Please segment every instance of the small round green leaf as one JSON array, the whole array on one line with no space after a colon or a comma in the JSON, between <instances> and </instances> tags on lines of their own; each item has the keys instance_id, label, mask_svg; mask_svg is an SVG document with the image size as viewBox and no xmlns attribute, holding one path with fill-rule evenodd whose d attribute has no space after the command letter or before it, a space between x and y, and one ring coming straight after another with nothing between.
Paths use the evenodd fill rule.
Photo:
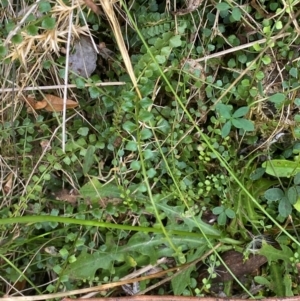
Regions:
<instances>
[{"instance_id":1,"label":"small round green leaf","mask_svg":"<svg viewBox=\"0 0 300 301\"><path fill-rule=\"evenodd\" d=\"M225 2L221 2L217 4L216 7L219 11L225 11L229 9L231 7Z\"/></svg>"},{"instance_id":2,"label":"small round green leaf","mask_svg":"<svg viewBox=\"0 0 300 301\"><path fill-rule=\"evenodd\" d=\"M136 124L130 121L126 121L123 125L124 126L122 126L124 130L128 132L132 132L136 130L137 128Z\"/></svg>"},{"instance_id":3,"label":"small round green leaf","mask_svg":"<svg viewBox=\"0 0 300 301\"><path fill-rule=\"evenodd\" d=\"M23 40L23 38L21 34L17 34L13 36L11 40L14 44L20 44Z\"/></svg>"},{"instance_id":4,"label":"small round green leaf","mask_svg":"<svg viewBox=\"0 0 300 301\"><path fill-rule=\"evenodd\" d=\"M47 12L51 10L51 6L49 2L47 1L41 1L39 4L39 10L42 14L43 13Z\"/></svg>"},{"instance_id":5,"label":"small round green leaf","mask_svg":"<svg viewBox=\"0 0 300 301\"><path fill-rule=\"evenodd\" d=\"M26 29L27 29L27 33L32 36L34 36L38 34L38 27L32 24L30 25L28 25Z\"/></svg>"},{"instance_id":6,"label":"small round green leaf","mask_svg":"<svg viewBox=\"0 0 300 301\"><path fill-rule=\"evenodd\" d=\"M49 17L45 17L45 18L42 22L41 26L45 29L50 30L55 28L56 21L55 18Z\"/></svg>"},{"instance_id":7,"label":"small round green leaf","mask_svg":"<svg viewBox=\"0 0 300 301\"><path fill-rule=\"evenodd\" d=\"M181 38L181 36L180 35L176 35L172 37L169 41L169 46L172 47L180 47L182 43Z\"/></svg>"},{"instance_id":8,"label":"small round green leaf","mask_svg":"<svg viewBox=\"0 0 300 301\"><path fill-rule=\"evenodd\" d=\"M136 171L140 170L141 166L140 162L138 161L132 161L130 165L130 168Z\"/></svg>"},{"instance_id":9,"label":"small round green leaf","mask_svg":"<svg viewBox=\"0 0 300 301\"><path fill-rule=\"evenodd\" d=\"M82 136L87 136L89 131L89 128L87 127L82 127L78 129L77 133Z\"/></svg>"}]
</instances>

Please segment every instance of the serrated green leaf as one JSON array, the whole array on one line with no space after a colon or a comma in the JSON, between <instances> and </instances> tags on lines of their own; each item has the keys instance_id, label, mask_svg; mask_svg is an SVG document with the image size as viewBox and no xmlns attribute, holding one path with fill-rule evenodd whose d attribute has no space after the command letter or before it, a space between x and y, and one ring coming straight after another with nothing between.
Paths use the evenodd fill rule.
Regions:
<instances>
[{"instance_id":1,"label":"serrated green leaf","mask_svg":"<svg viewBox=\"0 0 300 301\"><path fill-rule=\"evenodd\" d=\"M263 247L259 250L259 254L265 256L270 264L273 261L277 262L283 260L286 265L290 265L290 258L294 257L293 256L293 253L290 248L284 245L280 245L281 249L277 249L263 241L262 246Z\"/></svg>"},{"instance_id":2,"label":"serrated green leaf","mask_svg":"<svg viewBox=\"0 0 300 301\"><path fill-rule=\"evenodd\" d=\"M183 271L183 272L176 276L172 278L171 283L174 295L178 295L178 296L182 295L182 294L186 288L186 287L190 285L191 273L194 269L193 265L191 267ZM207 246L204 245L199 248L197 248L195 252L191 255L188 255L187 260L187 262L190 262L196 259L201 257L207 249Z\"/></svg>"},{"instance_id":3,"label":"serrated green leaf","mask_svg":"<svg viewBox=\"0 0 300 301\"><path fill-rule=\"evenodd\" d=\"M144 140L148 139L152 137L152 132L151 130L147 128L143 128L140 132L140 136L142 140Z\"/></svg>"},{"instance_id":4,"label":"serrated green leaf","mask_svg":"<svg viewBox=\"0 0 300 301\"><path fill-rule=\"evenodd\" d=\"M85 81L81 78L77 77L75 80L76 87L79 89L81 89L85 88Z\"/></svg>"},{"instance_id":5,"label":"serrated green leaf","mask_svg":"<svg viewBox=\"0 0 300 301\"><path fill-rule=\"evenodd\" d=\"M137 128L136 124L130 121L126 121L123 125L124 126L122 126L124 130L131 133L135 131Z\"/></svg>"},{"instance_id":6,"label":"serrated green leaf","mask_svg":"<svg viewBox=\"0 0 300 301\"><path fill-rule=\"evenodd\" d=\"M180 35L176 35L172 37L169 41L169 46L173 48L178 47L180 47L182 43L181 38L181 36Z\"/></svg>"},{"instance_id":7,"label":"serrated green leaf","mask_svg":"<svg viewBox=\"0 0 300 301\"><path fill-rule=\"evenodd\" d=\"M201 227L201 232L202 230L205 234L215 236L219 236L220 232L216 229L211 226L212 225L207 224L201 220L201 214L192 218L183 216L181 213L185 211L185 207L184 205L178 206L172 206L168 205L168 200L161 200L159 195L156 195L157 201L157 208L161 210L160 211L164 212L167 217L168 215L169 221L172 225L173 230L174 229L183 230L185 225L185 227L188 231L192 231L194 228L198 228ZM151 212L153 211L153 208L147 206L147 210ZM182 220L183 221L183 225L178 225L178 220Z\"/></svg>"},{"instance_id":8,"label":"serrated green leaf","mask_svg":"<svg viewBox=\"0 0 300 301\"><path fill-rule=\"evenodd\" d=\"M156 55L155 58L158 64L164 64L166 61L166 57L162 55Z\"/></svg>"},{"instance_id":9,"label":"serrated green leaf","mask_svg":"<svg viewBox=\"0 0 300 301\"><path fill-rule=\"evenodd\" d=\"M92 99L98 98L100 95L100 90L96 87L90 87L88 88L90 96Z\"/></svg>"},{"instance_id":10,"label":"serrated green leaf","mask_svg":"<svg viewBox=\"0 0 300 301\"><path fill-rule=\"evenodd\" d=\"M125 145L125 149L131 151L136 151L138 149L137 146L137 142L135 141L130 141Z\"/></svg>"}]
</instances>

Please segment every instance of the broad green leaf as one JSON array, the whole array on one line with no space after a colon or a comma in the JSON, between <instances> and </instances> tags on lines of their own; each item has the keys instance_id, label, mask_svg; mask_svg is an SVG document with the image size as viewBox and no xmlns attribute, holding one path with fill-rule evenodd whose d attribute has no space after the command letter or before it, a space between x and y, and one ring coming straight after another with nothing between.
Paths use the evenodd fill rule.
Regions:
<instances>
[{"instance_id":1,"label":"broad green leaf","mask_svg":"<svg viewBox=\"0 0 300 301\"><path fill-rule=\"evenodd\" d=\"M297 78L298 78L298 68L292 67L289 71L289 73L292 77Z\"/></svg>"},{"instance_id":2,"label":"broad green leaf","mask_svg":"<svg viewBox=\"0 0 300 301\"><path fill-rule=\"evenodd\" d=\"M300 172L296 174L294 178L294 184L296 185L300 184Z\"/></svg>"},{"instance_id":3,"label":"broad green leaf","mask_svg":"<svg viewBox=\"0 0 300 301\"><path fill-rule=\"evenodd\" d=\"M232 108L231 106L220 103L219 102L216 106L216 110L219 114L221 116L227 119L230 119L231 118L231 114Z\"/></svg>"},{"instance_id":4,"label":"broad green leaf","mask_svg":"<svg viewBox=\"0 0 300 301\"><path fill-rule=\"evenodd\" d=\"M242 14L240 8L236 7L235 6L232 10L232 15L231 13L232 18L236 21L240 21Z\"/></svg>"},{"instance_id":5,"label":"broad green leaf","mask_svg":"<svg viewBox=\"0 0 300 301\"><path fill-rule=\"evenodd\" d=\"M266 169L266 173L273 176L280 177L289 177L293 176L297 173L300 172L300 167L299 162L287 160L283 160L278 159L274 160L270 160L263 163L262 166Z\"/></svg>"},{"instance_id":6,"label":"broad green leaf","mask_svg":"<svg viewBox=\"0 0 300 301\"><path fill-rule=\"evenodd\" d=\"M269 101L273 103L274 103L276 108L280 108L284 102L286 98L286 95L282 93L276 93L269 97Z\"/></svg>"},{"instance_id":7,"label":"broad green leaf","mask_svg":"<svg viewBox=\"0 0 300 301\"><path fill-rule=\"evenodd\" d=\"M295 187L293 186L289 188L287 192L287 196L288 200L292 205L296 203L299 196L297 191Z\"/></svg>"},{"instance_id":8,"label":"broad green leaf","mask_svg":"<svg viewBox=\"0 0 300 301\"><path fill-rule=\"evenodd\" d=\"M284 196L284 192L279 188L271 188L267 190L264 194L265 198L269 201L273 201L271 202L277 201L283 198Z\"/></svg>"},{"instance_id":9,"label":"broad green leaf","mask_svg":"<svg viewBox=\"0 0 300 301\"><path fill-rule=\"evenodd\" d=\"M224 212L222 212L218 217L217 219L218 225L222 226L226 225L227 219L226 213Z\"/></svg>"},{"instance_id":10,"label":"broad green leaf","mask_svg":"<svg viewBox=\"0 0 300 301\"><path fill-rule=\"evenodd\" d=\"M90 145L86 151L86 153L83 160L83 174L85 175L87 174L94 163L94 157L95 147L92 145Z\"/></svg>"},{"instance_id":11,"label":"broad green leaf","mask_svg":"<svg viewBox=\"0 0 300 301\"><path fill-rule=\"evenodd\" d=\"M236 128L240 129L243 129L245 131L254 131L254 126L253 122L243 118L240 118L236 119L232 119L232 126L233 124Z\"/></svg>"},{"instance_id":12,"label":"broad green leaf","mask_svg":"<svg viewBox=\"0 0 300 301\"><path fill-rule=\"evenodd\" d=\"M285 218L289 216L291 214L292 210L292 206L288 199L285 197L283 198L279 201L279 203L278 210L280 215Z\"/></svg>"},{"instance_id":13,"label":"broad green leaf","mask_svg":"<svg viewBox=\"0 0 300 301\"><path fill-rule=\"evenodd\" d=\"M267 287L269 287L271 284L269 280L266 280L268 279L262 276L255 276L254 279L255 282L259 284L264 285Z\"/></svg>"},{"instance_id":14,"label":"broad green leaf","mask_svg":"<svg viewBox=\"0 0 300 301\"><path fill-rule=\"evenodd\" d=\"M217 215L221 214L224 210L224 206L220 206L213 208L212 213L216 215Z\"/></svg>"},{"instance_id":15,"label":"broad green leaf","mask_svg":"<svg viewBox=\"0 0 300 301\"><path fill-rule=\"evenodd\" d=\"M299 197L294 205L293 205L295 209L299 212L300 212L300 199Z\"/></svg>"},{"instance_id":16,"label":"broad green leaf","mask_svg":"<svg viewBox=\"0 0 300 301\"><path fill-rule=\"evenodd\" d=\"M92 201L97 201L102 198L106 197L115 198L120 198L121 192L118 187L114 184L110 183L104 184L100 183L96 178L93 178L81 188L80 191L81 196Z\"/></svg>"},{"instance_id":17,"label":"broad green leaf","mask_svg":"<svg viewBox=\"0 0 300 301\"><path fill-rule=\"evenodd\" d=\"M235 218L236 214L235 213L232 209L228 208L225 210L225 212L226 216L231 219Z\"/></svg>"},{"instance_id":18,"label":"broad green leaf","mask_svg":"<svg viewBox=\"0 0 300 301\"><path fill-rule=\"evenodd\" d=\"M240 107L240 108L236 110L232 116L233 118L237 118L245 116L248 112L249 111L249 107L245 106L244 107Z\"/></svg>"},{"instance_id":19,"label":"broad green leaf","mask_svg":"<svg viewBox=\"0 0 300 301\"><path fill-rule=\"evenodd\" d=\"M222 138L224 138L228 136L230 132L231 128L231 121L227 121L222 128L221 131Z\"/></svg>"}]
</instances>

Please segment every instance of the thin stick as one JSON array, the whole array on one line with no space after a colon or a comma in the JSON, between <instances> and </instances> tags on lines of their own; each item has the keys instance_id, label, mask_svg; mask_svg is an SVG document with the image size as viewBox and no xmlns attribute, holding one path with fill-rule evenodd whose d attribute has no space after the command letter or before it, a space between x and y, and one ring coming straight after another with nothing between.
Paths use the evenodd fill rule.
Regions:
<instances>
[{"instance_id":1,"label":"thin stick","mask_svg":"<svg viewBox=\"0 0 300 301\"><path fill-rule=\"evenodd\" d=\"M166 296L144 295L142 296L132 296L120 297L100 298L78 299L65 298L61 301L75 301L73 300L82 301L245 301L245 299L237 298L238 299L232 298L225 298L215 297L217 298L209 297L201 297L179 296L174 296L170 295ZM274 297L262 299L258 299L261 301L300 301L300 296L295 296L291 297L287 297L285 298L278 297Z\"/></svg>"},{"instance_id":2,"label":"thin stick","mask_svg":"<svg viewBox=\"0 0 300 301\"><path fill-rule=\"evenodd\" d=\"M242 49L248 48L256 44L260 44L264 43L268 41L274 41L277 39L290 35L290 33L284 33L283 34L279 34L279 35L274 37L270 37L269 39L264 38L257 41L255 41L232 48L222 51L209 55L203 57L198 59L193 60L196 62L198 62L205 61L212 58L220 57L226 54L230 53L235 52Z\"/></svg>"},{"instance_id":3,"label":"thin stick","mask_svg":"<svg viewBox=\"0 0 300 301\"><path fill-rule=\"evenodd\" d=\"M67 97L68 89L69 73L68 75L69 70L69 66L70 46L72 32L71 27L72 29L73 13L73 9L69 14L69 19L68 34L66 52L66 60L65 73L64 80L63 101L63 106L62 135L62 149L63 153L65 153L66 133L66 117ZM72 8L74 5L74 0L72 0Z\"/></svg>"},{"instance_id":4,"label":"thin stick","mask_svg":"<svg viewBox=\"0 0 300 301\"><path fill-rule=\"evenodd\" d=\"M6 88L0 89L0 93L10 92L17 91L27 91L46 90L51 90L63 88L66 86L64 85L53 85L51 86L47 86L33 87L17 88L19 87L11 88ZM85 87L98 86L114 86L125 85L125 82L100 82L102 83L89 84L85 84ZM76 84L69 84L68 83L67 88L75 88L77 87Z\"/></svg>"}]
</instances>

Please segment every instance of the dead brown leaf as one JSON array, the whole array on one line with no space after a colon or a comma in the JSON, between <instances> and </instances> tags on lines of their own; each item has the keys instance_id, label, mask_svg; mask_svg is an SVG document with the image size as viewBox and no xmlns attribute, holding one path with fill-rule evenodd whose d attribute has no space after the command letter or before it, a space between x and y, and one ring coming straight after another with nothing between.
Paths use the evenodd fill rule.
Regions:
<instances>
[{"instance_id":1,"label":"dead brown leaf","mask_svg":"<svg viewBox=\"0 0 300 301\"><path fill-rule=\"evenodd\" d=\"M198 7L202 4L203 0L189 0L187 4L187 8L185 9L180 9L172 13L175 15L179 15L178 16L187 14L192 12L197 9L198 9Z\"/></svg>"},{"instance_id":2,"label":"dead brown leaf","mask_svg":"<svg viewBox=\"0 0 300 301\"><path fill-rule=\"evenodd\" d=\"M6 179L6 181L3 187L4 192L7 194L11 192L13 183L13 173L11 172Z\"/></svg>"},{"instance_id":3,"label":"dead brown leaf","mask_svg":"<svg viewBox=\"0 0 300 301\"><path fill-rule=\"evenodd\" d=\"M32 97L26 97L26 101L28 105L32 108L36 110L44 109L49 112L59 112L63 111L63 99L59 97L49 94L45 94L45 98L41 101L37 101ZM67 99L66 102L66 109L69 109L74 108L78 106L78 103L72 100Z\"/></svg>"},{"instance_id":4,"label":"dead brown leaf","mask_svg":"<svg viewBox=\"0 0 300 301\"><path fill-rule=\"evenodd\" d=\"M63 111L63 99L59 97L50 94L46 94L45 97L45 99L41 102L45 102L48 104L43 108L46 110L50 112L59 112ZM66 108L69 109L74 108L78 106L78 103L72 100L67 99L66 102Z\"/></svg>"},{"instance_id":5,"label":"dead brown leaf","mask_svg":"<svg viewBox=\"0 0 300 301\"><path fill-rule=\"evenodd\" d=\"M87 7L89 7L95 14L100 15L101 13L101 11L99 7L91 0L84 0L85 3Z\"/></svg>"}]
</instances>

